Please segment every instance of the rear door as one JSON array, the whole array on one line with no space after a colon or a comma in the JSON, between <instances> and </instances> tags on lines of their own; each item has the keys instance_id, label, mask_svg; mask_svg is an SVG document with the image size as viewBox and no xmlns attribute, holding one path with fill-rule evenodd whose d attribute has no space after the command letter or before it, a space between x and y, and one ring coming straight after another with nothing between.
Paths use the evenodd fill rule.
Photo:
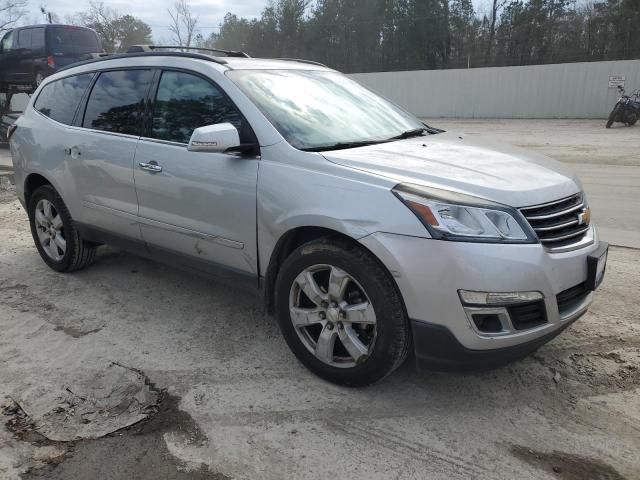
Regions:
<instances>
[{"instance_id":1,"label":"rear door","mask_svg":"<svg viewBox=\"0 0 640 480\"><path fill-rule=\"evenodd\" d=\"M41 78L45 78L50 73L47 68L47 57L45 49L45 27L37 27L32 29L31 30L31 52L32 50L31 72L30 72L33 77L35 83L36 75L39 71L42 74Z\"/></svg>"},{"instance_id":2,"label":"rear door","mask_svg":"<svg viewBox=\"0 0 640 480\"><path fill-rule=\"evenodd\" d=\"M133 176L133 160L140 133L142 113L154 72L151 68L101 71L94 80L83 113L79 118L72 140L67 143L66 150L72 161L73 168L70 172L83 212L83 217L91 226L128 239L140 239L140 232L137 222L138 207Z\"/></svg>"},{"instance_id":3,"label":"rear door","mask_svg":"<svg viewBox=\"0 0 640 480\"><path fill-rule=\"evenodd\" d=\"M17 51L17 58L14 81L17 83L26 84L33 83L33 61L34 59L32 49L32 35L33 29L27 28L18 30L16 47Z\"/></svg>"},{"instance_id":4,"label":"rear door","mask_svg":"<svg viewBox=\"0 0 640 480\"><path fill-rule=\"evenodd\" d=\"M145 137L141 138L136 152L134 176L139 205L140 225L144 239L149 246L181 254L185 261L194 261L193 266L215 272L214 267L223 266L249 280L257 275L256 242L256 191L259 160L257 156L237 156L219 153L191 152L186 148L194 128L225 122L233 123L240 131L241 143L257 142L250 126L234 104L219 87L209 79L192 72L164 70L159 78L150 125ZM144 169L145 164L155 164L162 171L152 172Z\"/></svg>"}]
</instances>

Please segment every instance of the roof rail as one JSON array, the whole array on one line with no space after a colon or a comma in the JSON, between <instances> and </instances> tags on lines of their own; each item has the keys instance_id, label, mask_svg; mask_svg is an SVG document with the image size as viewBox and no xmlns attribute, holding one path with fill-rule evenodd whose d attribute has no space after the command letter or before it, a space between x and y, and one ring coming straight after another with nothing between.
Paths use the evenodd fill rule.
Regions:
<instances>
[{"instance_id":1,"label":"roof rail","mask_svg":"<svg viewBox=\"0 0 640 480\"><path fill-rule=\"evenodd\" d=\"M89 64L104 62L121 59L141 57L168 57L166 56L177 57L190 58L209 61L223 65L227 65L227 61L222 58L208 55L186 52L161 52L147 51L145 52L138 52L112 55L74 63L59 69L56 71L59 72Z\"/></svg>"},{"instance_id":2,"label":"roof rail","mask_svg":"<svg viewBox=\"0 0 640 480\"><path fill-rule=\"evenodd\" d=\"M326 65L319 62L314 61L310 60L294 58L278 58L278 60L287 61L289 61L303 63L320 66L328 68Z\"/></svg>"},{"instance_id":3,"label":"roof rail","mask_svg":"<svg viewBox=\"0 0 640 480\"><path fill-rule=\"evenodd\" d=\"M176 50L183 52L186 50L194 50L197 52L204 51L202 52L220 53L224 54L228 57L251 58L247 53L240 51L233 51L213 48L195 47L172 46L152 45L132 45L127 51L127 53L136 53L156 51L160 49L167 49Z\"/></svg>"}]
</instances>

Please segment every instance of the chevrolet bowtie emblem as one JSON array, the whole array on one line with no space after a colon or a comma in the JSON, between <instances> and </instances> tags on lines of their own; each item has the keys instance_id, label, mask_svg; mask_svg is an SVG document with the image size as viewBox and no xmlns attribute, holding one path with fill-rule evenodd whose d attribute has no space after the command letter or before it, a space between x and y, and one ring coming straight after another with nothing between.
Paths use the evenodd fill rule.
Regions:
<instances>
[{"instance_id":1,"label":"chevrolet bowtie emblem","mask_svg":"<svg viewBox=\"0 0 640 480\"><path fill-rule=\"evenodd\" d=\"M591 214L590 208L587 208L581 212L578 216L578 224L581 225L588 225L590 224L590 220Z\"/></svg>"}]
</instances>

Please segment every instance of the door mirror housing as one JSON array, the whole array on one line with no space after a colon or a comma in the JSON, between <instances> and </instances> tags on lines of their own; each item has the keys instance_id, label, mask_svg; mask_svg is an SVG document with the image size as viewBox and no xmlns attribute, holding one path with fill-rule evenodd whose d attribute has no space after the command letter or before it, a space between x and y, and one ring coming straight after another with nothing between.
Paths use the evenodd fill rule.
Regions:
<instances>
[{"instance_id":1,"label":"door mirror housing","mask_svg":"<svg viewBox=\"0 0 640 480\"><path fill-rule=\"evenodd\" d=\"M224 153L246 153L256 148L255 144L241 144L239 133L235 126L230 123L221 123L202 127L195 129L192 135L187 150L197 152Z\"/></svg>"}]
</instances>

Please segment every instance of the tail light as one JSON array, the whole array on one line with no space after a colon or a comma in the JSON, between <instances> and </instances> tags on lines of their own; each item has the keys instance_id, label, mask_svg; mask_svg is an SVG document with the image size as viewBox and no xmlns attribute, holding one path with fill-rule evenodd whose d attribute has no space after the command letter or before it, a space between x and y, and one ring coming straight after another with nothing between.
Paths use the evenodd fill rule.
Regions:
<instances>
[{"instance_id":1,"label":"tail light","mask_svg":"<svg viewBox=\"0 0 640 480\"><path fill-rule=\"evenodd\" d=\"M13 124L9 126L7 130L7 141L9 141L11 137L16 130L17 129L17 125L15 124Z\"/></svg>"},{"instance_id":2,"label":"tail light","mask_svg":"<svg viewBox=\"0 0 640 480\"><path fill-rule=\"evenodd\" d=\"M47 64L49 68L55 69L55 58L52 56L48 56L47 59Z\"/></svg>"}]
</instances>

